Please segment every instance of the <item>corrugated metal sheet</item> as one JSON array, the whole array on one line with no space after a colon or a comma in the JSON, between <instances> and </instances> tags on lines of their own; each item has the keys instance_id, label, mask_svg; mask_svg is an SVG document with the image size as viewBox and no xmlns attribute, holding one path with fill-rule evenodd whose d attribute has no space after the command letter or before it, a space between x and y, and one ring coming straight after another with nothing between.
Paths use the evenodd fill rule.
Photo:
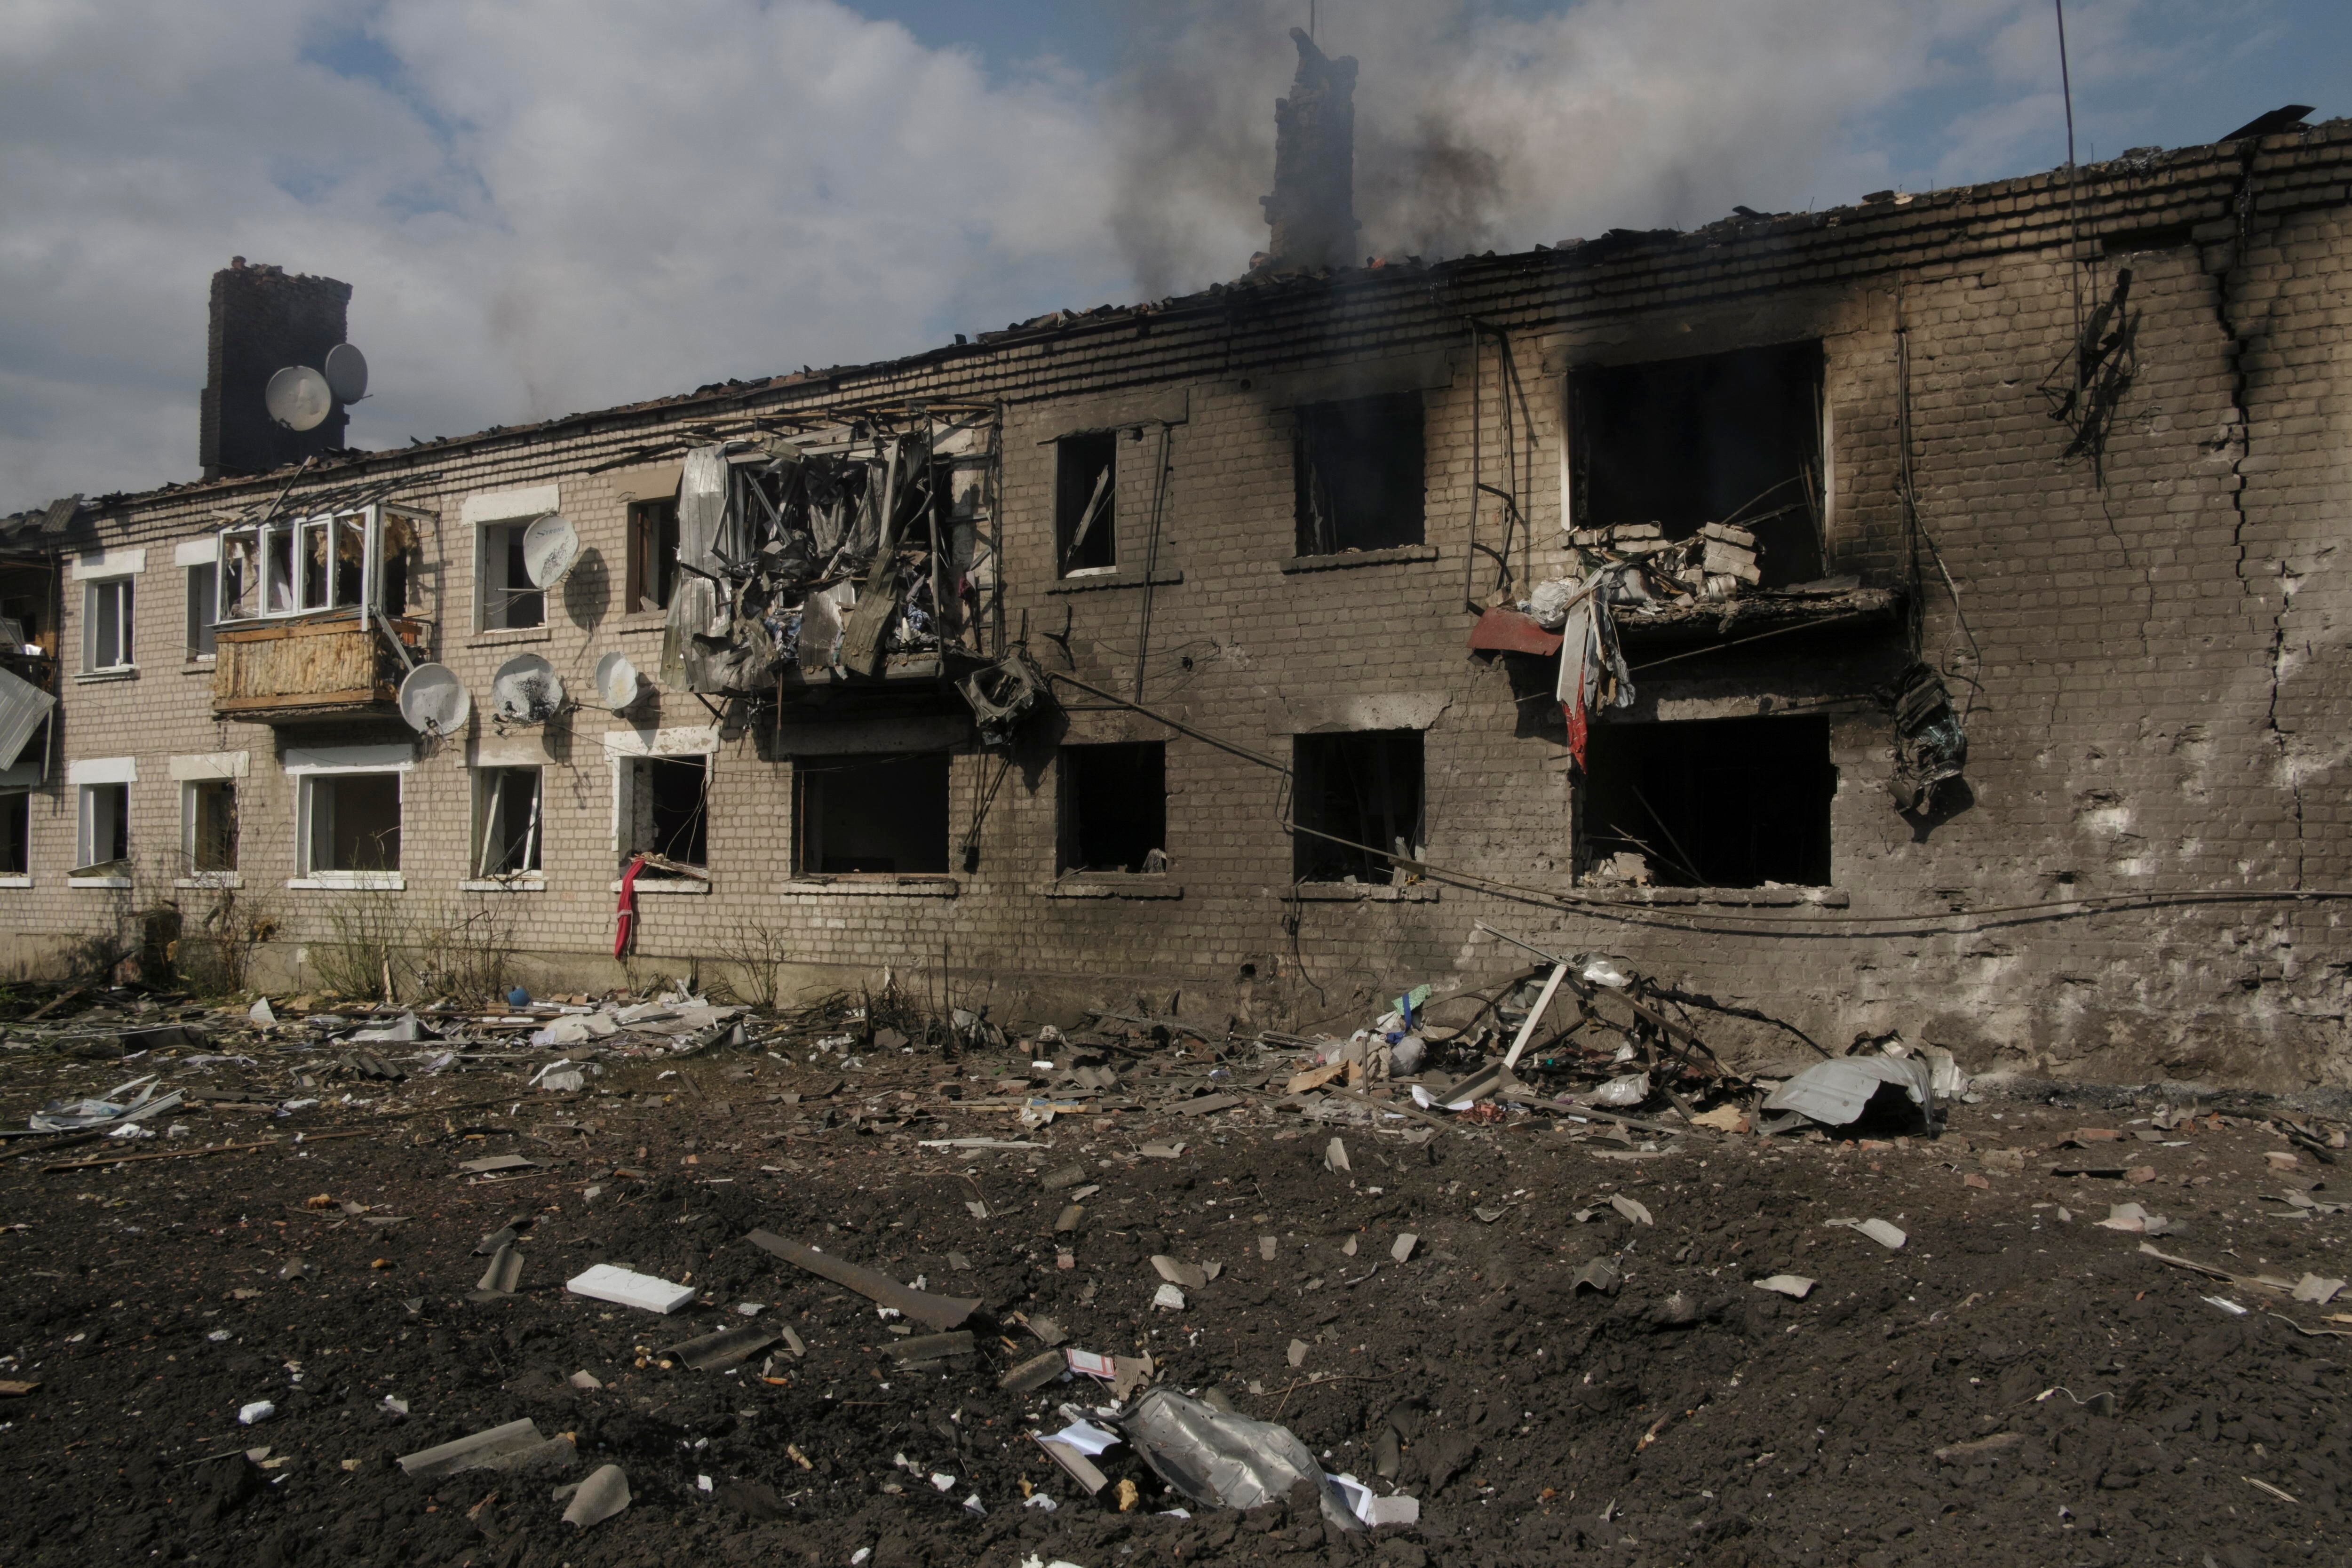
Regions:
<instances>
[{"instance_id":1,"label":"corrugated metal sheet","mask_svg":"<svg viewBox=\"0 0 2352 1568\"><path fill-rule=\"evenodd\" d=\"M51 694L4 669L0 669L0 768L13 765L36 733L39 731L57 701Z\"/></svg>"}]
</instances>

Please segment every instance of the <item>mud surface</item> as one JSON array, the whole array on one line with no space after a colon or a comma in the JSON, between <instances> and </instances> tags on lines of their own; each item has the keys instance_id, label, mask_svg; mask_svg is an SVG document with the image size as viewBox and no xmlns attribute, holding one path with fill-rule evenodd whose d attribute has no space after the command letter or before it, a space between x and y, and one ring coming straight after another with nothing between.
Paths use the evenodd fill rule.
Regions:
<instances>
[{"instance_id":1,"label":"mud surface","mask_svg":"<svg viewBox=\"0 0 2352 1568\"><path fill-rule=\"evenodd\" d=\"M1009 1113L970 1110L891 1128L960 1069L930 1066L819 1080L763 1059L616 1072L584 1098L437 1082L298 1111L195 1110L137 1153L281 1139L247 1152L47 1172L108 1145L0 1160L6 1378L39 1386L0 1402L0 1461L14 1479L0 1561L16 1563L655 1565L678 1563L984 1564L1217 1562L1432 1563L2263 1563L2347 1561L2352 1343L2298 1332L2347 1310L2197 1276L2139 1253L2144 1238L2089 1223L2132 1201L2180 1227L2152 1245L2244 1275L2346 1275L2340 1176L2254 1122L2153 1130L2144 1106L1961 1105L1945 1139L1878 1148L1703 1132L1611 1139L1591 1125L1517 1111L1490 1125L1315 1124L1257 1096L1228 1112L1073 1115L1025 1134ZM1337 1470L1421 1497L1420 1524L1349 1536L1279 1504L1245 1515L1182 1506L1122 1449L1102 1465L1140 1487L1134 1511L1084 1496L1025 1436L1109 1394L1088 1379L1017 1396L996 1380L1042 1347L1013 1312L1056 1321L1076 1348L1152 1359L1161 1380L1290 1426ZM866 1300L745 1244L757 1226L985 1304L971 1365L900 1370L892 1327ZM394 1458L523 1416L578 1445L567 1469L410 1479ZM562 1281L600 1261L693 1284L698 1302L668 1319L568 1295ZM793 1328L806 1352L697 1372L648 1352L741 1321ZM562 1522L551 1489L608 1461L626 1469L632 1506L583 1533ZM0 1085L7 1126L48 1097L108 1088L121 1064L27 1071ZM519 1293L476 1303L484 1234L527 1216ZM1181 1310L1153 1308L1155 1253L1223 1267ZM923 1150L922 1137L1034 1137L1041 1151ZM541 1163L501 1181L460 1173L458 1161L513 1152ZM1075 1190L1041 1183L1075 1163L1090 1187L1075 1230L1054 1230ZM1579 1268L1605 1256L1624 1273L1614 1296L1573 1289ZM1896 1252L1829 1221L1874 1215L1908 1233ZM1801 1302L1752 1283L1785 1272L1819 1282ZM2052 1165L2133 1167L2141 1180L2051 1176ZM2054 1147L2086 1124L2123 1134L2083 1151ZM1140 1157L1142 1144L1182 1140L1179 1158ZM1353 1173L1325 1168L1336 1133ZM1375 1479L1392 1433L1396 1476Z\"/></svg>"}]
</instances>

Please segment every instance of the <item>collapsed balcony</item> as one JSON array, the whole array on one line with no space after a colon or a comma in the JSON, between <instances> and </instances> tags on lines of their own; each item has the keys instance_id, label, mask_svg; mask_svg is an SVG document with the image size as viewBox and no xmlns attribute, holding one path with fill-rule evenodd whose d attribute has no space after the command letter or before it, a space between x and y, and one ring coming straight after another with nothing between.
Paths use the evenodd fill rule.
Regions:
<instances>
[{"instance_id":1,"label":"collapsed balcony","mask_svg":"<svg viewBox=\"0 0 2352 1568\"><path fill-rule=\"evenodd\" d=\"M701 693L775 699L779 705L825 700L838 689L887 684L934 687L989 663L1003 650L1001 590L991 521L998 451L994 405L931 405L820 411L776 431L695 447L685 453L677 487L673 577L667 586L661 673L664 685Z\"/></svg>"}]
</instances>

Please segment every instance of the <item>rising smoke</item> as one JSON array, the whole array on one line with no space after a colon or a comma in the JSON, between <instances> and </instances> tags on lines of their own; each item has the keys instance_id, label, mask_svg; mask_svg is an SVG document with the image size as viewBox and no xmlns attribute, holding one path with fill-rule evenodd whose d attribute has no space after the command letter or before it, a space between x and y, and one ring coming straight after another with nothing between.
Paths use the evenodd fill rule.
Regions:
<instances>
[{"instance_id":1,"label":"rising smoke","mask_svg":"<svg viewBox=\"0 0 2352 1568\"><path fill-rule=\"evenodd\" d=\"M1321 0L1319 44L1362 63L1356 100L1356 202L1363 255L1443 257L1548 243L1615 227L1691 226L1725 215L1734 205L1803 206L1844 120L1900 92L1923 67L1925 21L1879 0L1576 0L1546 15L1523 15L1494 0ZM1274 100L1286 90L1295 57L1286 32L1307 19L1305 0L1206 0L1135 34L1129 67L1104 100L1118 165L1111 221L1115 238L1146 294L1165 294L1233 277L1265 239L1257 200L1270 187Z\"/></svg>"}]
</instances>

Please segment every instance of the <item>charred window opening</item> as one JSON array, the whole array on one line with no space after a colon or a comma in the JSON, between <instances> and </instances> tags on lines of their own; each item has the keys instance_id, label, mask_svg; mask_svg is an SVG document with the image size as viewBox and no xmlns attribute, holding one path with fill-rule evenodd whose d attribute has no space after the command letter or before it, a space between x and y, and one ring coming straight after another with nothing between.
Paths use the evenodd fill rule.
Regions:
<instances>
[{"instance_id":1,"label":"charred window opening","mask_svg":"<svg viewBox=\"0 0 2352 1568\"><path fill-rule=\"evenodd\" d=\"M1391 882L1394 857L1419 858L1423 839L1423 744L1419 730L1298 735L1294 740L1294 879L1307 881Z\"/></svg>"},{"instance_id":2,"label":"charred window opening","mask_svg":"<svg viewBox=\"0 0 2352 1568\"><path fill-rule=\"evenodd\" d=\"M122 783L106 783L80 785L76 872L84 875L126 869L130 856L129 820L129 784Z\"/></svg>"},{"instance_id":3,"label":"charred window opening","mask_svg":"<svg viewBox=\"0 0 2352 1568\"><path fill-rule=\"evenodd\" d=\"M541 769L532 766L483 770L478 781L478 850L476 876L487 879L508 878L541 871Z\"/></svg>"},{"instance_id":4,"label":"charred window opening","mask_svg":"<svg viewBox=\"0 0 2352 1568\"><path fill-rule=\"evenodd\" d=\"M1162 742L1068 745L1061 750L1061 870L1143 872L1164 870L1166 830L1165 746Z\"/></svg>"},{"instance_id":5,"label":"charred window opening","mask_svg":"<svg viewBox=\"0 0 2352 1568\"><path fill-rule=\"evenodd\" d=\"M1417 545L1423 540L1423 416L1421 394L1416 392L1304 405L1297 409L1295 456L1297 550L1300 557Z\"/></svg>"},{"instance_id":6,"label":"charred window opening","mask_svg":"<svg viewBox=\"0 0 2352 1568\"><path fill-rule=\"evenodd\" d=\"M851 756L804 760L793 771L799 818L797 871L821 875L893 874L945 875L949 868L950 758L942 752L895 757Z\"/></svg>"},{"instance_id":7,"label":"charred window opening","mask_svg":"<svg viewBox=\"0 0 2352 1568\"><path fill-rule=\"evenodd\" d=\"M29 813L30 795L28 792L18 791L0 795L0 876L26 877L30 876Z\"/></svg>"},{"instance_id":8,"label":"charred window opening","mask_svg":"<svg viewBox=\"0 0 2352 1568\"><path fill-rule=\"evenodd\" d=\"M1681 887L1753 888L1766 885L1825 886L1832 880L1831 810L1836 786L1827 719L1797 717L1598 725L1591 732L1582 804L1585 863L1625 879Z\"/></svg>"},{"instance_id":9,"label":"charred window opening","mask_svg":"<svg viewBox=\"0 0 2352 1568\"><path fill-rule=\"evenodd\" d=\"M702 868L708 865L709 757L700 754L672 757L638 757L625 761L624 817L627 831L624 859L646 855L684 867ZM677 874L659 865L649 865L642 875L650 879Z\"/></svg>"},{"instance_id":10,"label":"charred window opening","mask_svg":"<svg viewBox=\"0 0 2352 1568\"><path fill-rule=\"evenodd\" d=\"M522 542L530 521L488 525L482 528L481 630L538 627L545 622L545 592L530 584Z\"/></svg>"},{"instance_id":11,"label":"charred window opening","mask_svg":"<svg viewBox=\"0 0 2352 1568\"><path fill-rule=\"evenodd\" d=\"M1815 581L1824 571L1822 409L1822 353L1818 342L1638 364L1585 368L1572 377L1574 521L1581 531L1655 522L1668 540L1680 540L1709 522L1735 522L1755 533L1762 586Z\"/></svg>"},{"instance_id":12,"label":"charred window opening","mask_svg":"<svg viewBox=\"0 0 2352 1568\"><path fill-rule=\"evenodd\" d=\"M629 508L626 600L629 610L638 612L659 611L667 608L674 586L679 535L677 500L670 499L634 502Z\"/></svg>"},{"instance_id":13,"label":"charred window opening","mask_svg":"<svg viewBox=\"0 0 2352 1568\"><path fill-rule=\"evenodd\" d=\"M184 851L191 874L227 873L236 871L238 826L236 784L232 779L193 781L184 785Z\"/></svg>"},{"instance_id":14,"label":"charred window opening","mask_svg":"<svg viewBox=\"0 0 2352 1568\"><path fill-rule=\"evenodd\" d=\"M1070 576L1113 570L1117 564L1116 533L1117 433L1098 432L1064 437L1056 443L1056 537L1060 575Z\"/></svg>"},{"instance_id":15,"label":"charred window opening","mask_svg":"<svg viewBox=\"0 0 2352 1568\"><path fill-rule=\"evenodd\" d=\"M306 821L303 871L307 874L396 872L400 868L402 828L401 776L395 772L304 775L302 782L302 812Z\"/></svg>"}]
</instances>

